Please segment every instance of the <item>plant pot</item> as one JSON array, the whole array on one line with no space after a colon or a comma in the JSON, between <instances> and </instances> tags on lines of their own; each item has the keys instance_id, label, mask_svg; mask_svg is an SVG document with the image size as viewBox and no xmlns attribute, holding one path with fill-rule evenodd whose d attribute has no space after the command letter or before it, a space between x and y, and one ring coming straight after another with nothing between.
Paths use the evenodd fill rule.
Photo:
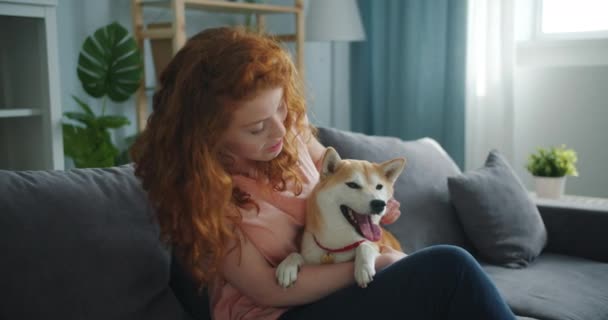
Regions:
<instances>
[{"instance_id":1,"label":"plant pot","mask_svg":"<svg viewBox=\"0 0 608 320\"><path fill-rule=\"evenodd\" d=\"M535 176L535 187L536 195L541 198L545 198L558 199L564 194L566 177L541 177Z\"/></svg>"}]
</instances>

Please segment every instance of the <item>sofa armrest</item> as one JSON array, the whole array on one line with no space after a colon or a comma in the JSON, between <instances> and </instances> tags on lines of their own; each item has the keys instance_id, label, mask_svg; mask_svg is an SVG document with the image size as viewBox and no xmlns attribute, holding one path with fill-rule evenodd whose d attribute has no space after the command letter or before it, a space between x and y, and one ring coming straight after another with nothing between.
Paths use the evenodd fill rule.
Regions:
<instances>
[{"instance_id":1,"label":"sofa armrest","mask_svg":"<svg viewBox=\"0 0 608 320\"><path fill-rule=\"evenodd\" d=\"M562 200L543 200L537 199L536 203L540 212L548 233L548 243L545 251L581 257L604 262L608 262L608 206L601 206L585 205Z\"/></svg>"}]
</instances>

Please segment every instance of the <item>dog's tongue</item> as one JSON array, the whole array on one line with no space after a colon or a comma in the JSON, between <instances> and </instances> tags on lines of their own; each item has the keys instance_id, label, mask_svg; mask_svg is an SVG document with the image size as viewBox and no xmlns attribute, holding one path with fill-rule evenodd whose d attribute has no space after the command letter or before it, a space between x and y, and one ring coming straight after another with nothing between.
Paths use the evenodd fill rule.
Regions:
<instances>
[{"instance_id":1,"label":"dog's tongue","mask_svg":"<svg viewBox=\"0 0 608 320\"><path fill-rule=\"evenodd\" d=\"M381 234L382 232L379 226L375 224L371 221L371 215L355 214L358 224L360 230L364 237L369 240L374 242L380 240Z\"/></svg>"}]
</instances>

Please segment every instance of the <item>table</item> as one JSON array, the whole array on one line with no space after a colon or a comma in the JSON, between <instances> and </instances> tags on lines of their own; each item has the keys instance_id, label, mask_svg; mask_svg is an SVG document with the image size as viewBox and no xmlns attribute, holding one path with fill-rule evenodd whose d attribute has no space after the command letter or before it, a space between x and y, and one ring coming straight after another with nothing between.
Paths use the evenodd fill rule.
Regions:
<instances>
[{"instance_id":1,"label":"table","mask_svg":"<svg viewBox=\"0 0 608 320\"><path fill-rule=\"evenodd\" d=\"M608 198L594 197L583 196L577 195L563 195L560 199L538 198L534 192L530 192L530 195L537 204L554 205L572 205L578 207L590 208L608 211Z\"/></svg>"}]
</instances>

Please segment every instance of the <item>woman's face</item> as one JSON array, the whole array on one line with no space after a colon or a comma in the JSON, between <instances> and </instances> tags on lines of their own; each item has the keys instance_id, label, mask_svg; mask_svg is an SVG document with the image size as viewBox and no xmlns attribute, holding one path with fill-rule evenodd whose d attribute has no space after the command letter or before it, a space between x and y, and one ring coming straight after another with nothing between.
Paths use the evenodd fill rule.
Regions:
<instances>
[{"instance_id":1,"label":"woman's face","mask_svg":"<svg viewBox=\"0 0 608 320\"><path fill-rule=\"evenodd\" d=\"M227 130L220 142L223 151L236 159L235 164L237 166L246 164L251 161L268 161L273 159L281 152L286 131L284 124L287 114L287 108L283 100L283 91L281 87L278 88L263 90L251 100L240 102L233 113L231 121Z\"/></svg>"}]
</instances>

